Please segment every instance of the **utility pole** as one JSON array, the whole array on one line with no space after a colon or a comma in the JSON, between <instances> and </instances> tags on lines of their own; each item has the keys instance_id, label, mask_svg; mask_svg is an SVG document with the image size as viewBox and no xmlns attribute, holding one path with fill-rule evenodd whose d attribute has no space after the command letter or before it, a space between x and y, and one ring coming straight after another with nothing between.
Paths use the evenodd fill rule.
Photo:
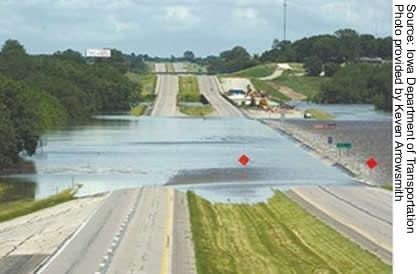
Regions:
<instances>
[{"instance_id":1,"label":"utility pole","mask_svg":"<svg viewBox=\"0 0 416 274\"><path fill-rule=\"evenodd\" d=\"M286 41L286 25L287 9L287 0L284 0L283 3L284 12L283 17L283 40Z\"/></svg>"}]
</instances>

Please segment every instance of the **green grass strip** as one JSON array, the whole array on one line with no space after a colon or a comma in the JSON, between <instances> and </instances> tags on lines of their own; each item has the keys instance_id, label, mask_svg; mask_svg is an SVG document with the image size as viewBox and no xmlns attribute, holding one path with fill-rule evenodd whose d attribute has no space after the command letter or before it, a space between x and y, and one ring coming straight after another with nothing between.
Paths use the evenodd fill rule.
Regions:
<instances>
[{"instance_id":1,"label":"green grass strip","mask_svg":"<svg viewBox=\"0 0 416 274\"><path fill-rule=\"evenodd\" d=\"M255 78L266 77L272 75L275 71L277 67L277 65L273 63L271 64L265 64L256 66L243 70L229 74L227 77L234 77L251 78Z\"/></svg>"},{"instance_id":2,"label":"green grass strip","mask_svg":"<svg viewBox=\"0 0 416 274\"><path fill-rule=\"evenodd\" d=\"M201 117L205 116L209 114L213 111L213 107L212 109L211 105L197 106L191 106L181 105L180 107L180 111L185 114L187 115L194 116L201 116Z\"/></svg>"},{"instance_id":3,"label":"green grass strip","mask_svg":"<svg viewBox=\"0 0 416 274\"><path fill-rule=\"evenodd\" d=\"M178 96L179 102L200 102L200 94L198 82L196 77L194 76L183 76L179 77L179 92Z\"/></svg>"},{"instance_id":4,"label":"green grass strip","mask_svg":"<svg viewBox=\"0 0 416 274\"><path fill-rule=\"evenodd\" d=\"M302 94L309 98L315 96L319 93L322 84L329 81L330 77L325 77L303 76L295 76L290 73L286 71L281 74L283 75L272 81L279 85L284 85L294 90L294 91Z\"/></svg>"},{"instance_id":5,"label":"green grass strip","mask_svg":"<svg viewBox=\"0 0 416 274\"><path fill-rule=\"evenodd\" d=\"M134 107L130 110L130 114L134 116L142 116L145 112L147 108L147 106L142 104L141 104L139 105L138 105Z\"/></svg>"},{"instance_id":6,"label":"green grass strip","mask_svg":"<svg viewBox=\"0 0 416 274\"><path fill-rule=\"evenodd\" d=\"M350 273L358 273L375 274L392 273L392 267L384 263L377 257L357 245L307 212L281 192L277 192L267 203L259 203L254 205L242 204L214 204L197 196L191 192L187 193L189 205L192 235L195 250L197 273L202 274L235 274L239 273L252 274L263 273L267 274L280 273L337 273L341 274Z\"/></svg>"},{"instance_id":7,"label":"green grass strip","mask_svg":"<svg viewBox=\"0 0 416 274\"><path fill-rule=\"evenodd\" d=\"M254 87L257 91L263 91L267 93L267 95L272 96L275 100L280 101L289 101L290 99L289 97L279 91L279 90L273 83L254 78L252 78L251 81Z\"/></svg>"},{"instance_id":8,"label":"green grass strip","mask_svg":"<svg viewBox=\"0 0 416 274\"><path fill-rule=\"evenodd\" d=\"M68 189L57 194L45 199L40 200L32 201L27 200L21 201L8 202L0 205L0 222L8 221L14 218L22 216L47 208L69 201L75 199L76 192L72 189Z\"/></svg>"}]
</instances>

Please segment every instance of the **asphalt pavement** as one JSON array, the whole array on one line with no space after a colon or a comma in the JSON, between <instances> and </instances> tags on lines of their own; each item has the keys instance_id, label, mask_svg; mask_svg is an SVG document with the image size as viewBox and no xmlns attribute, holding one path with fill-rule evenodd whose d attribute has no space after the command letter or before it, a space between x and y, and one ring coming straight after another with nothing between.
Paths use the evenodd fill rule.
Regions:
<instances>
[{"instance_id":1,"label":"asphalt pavement","mask_svg":"<svg viewBox=\"0 0 416 274\"><path fill-rule=\"evenodd\" d=\"M159 82L156 93L157 93L157 97L154 103L152 111L151 116L176 116L176 99L178 92L179 87L178 86L178 77L173 75L158 75L159 79Z\"/></svg>"},{"instance_id":2,"label":"asphalt pavement","mask_svg":"<svg viewBox=\"0 0 416 274\"><path fill-rule=\"evenodd\" d=\"M391 263L392 253L392 199L391 192L378 188L373 187L355 186L315 186L313 187L300 187L292 188L289 195L293 198L312 214L317 215L320 219L352 239L363 247L372 251L385 261Z\"/></svg>"},{"instance_id":3,"label":"asphalt pavement","mask_svg":"<svg viewBox=\"0 0 416 274\"><path fill-rule=\"evenodd\" d=\"M155 63L155 70L156 74L158 72L166 72L166 67L164 63Z\"/></svg>"},{"instance_id":4,"label":"asphalt pavement","mask_svg":"<svg viewBox=\"0 0 416 274\"><path fill-rule=\"evenodd\" d=\"M215 76L198 76L198 81L200 89L201 95L202 93L215 109L221 117L234 118L244 118L244 116L237 107L234 106L224 98L222 96Z\"/></svg>"}]
</instances>

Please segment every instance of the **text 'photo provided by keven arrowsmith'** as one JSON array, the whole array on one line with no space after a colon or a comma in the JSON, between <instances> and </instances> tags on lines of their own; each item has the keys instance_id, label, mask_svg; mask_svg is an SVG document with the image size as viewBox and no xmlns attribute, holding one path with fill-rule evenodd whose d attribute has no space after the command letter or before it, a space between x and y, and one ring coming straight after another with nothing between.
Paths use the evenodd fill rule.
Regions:
<instances>
[{"instance_id":1,"label":"text 'photo provided by keven arrowsmith'","mask_svg":"<svg viewBox=\"0 0 416 274\"><path fill-rule=\"evenodd\" d=\"M415 44L415 19L416 5L409 1L394 1L393 4L393 169L394 193L393 197L394 203L393 217L394 223L393 229L394 245L394 267L395 273L408 273L409 265L412 261L410 249L415 247L414 224L415 215L414 210L415 206L414 193L415 172L416 158L415 135L414 121L415 117L415 89L416 85L415 68L415 57L416 53Z\"/></svg>"}]
</instances>

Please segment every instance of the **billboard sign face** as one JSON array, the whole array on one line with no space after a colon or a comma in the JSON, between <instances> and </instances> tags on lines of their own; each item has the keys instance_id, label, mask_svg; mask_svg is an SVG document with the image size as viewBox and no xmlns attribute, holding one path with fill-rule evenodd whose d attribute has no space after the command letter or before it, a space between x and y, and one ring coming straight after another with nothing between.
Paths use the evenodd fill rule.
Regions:
<instances>
[{"instance_id":1,"label":"billboard sign face","mask_svg":"<svg viewBox=\"0 0 416 274\"><path fill-rule=\"evenodd\" d=\"M89 57L109 58L111 57L111 50L109 49L87 49L86 52L86 56Z\"/></svg>"}]
</instances>

